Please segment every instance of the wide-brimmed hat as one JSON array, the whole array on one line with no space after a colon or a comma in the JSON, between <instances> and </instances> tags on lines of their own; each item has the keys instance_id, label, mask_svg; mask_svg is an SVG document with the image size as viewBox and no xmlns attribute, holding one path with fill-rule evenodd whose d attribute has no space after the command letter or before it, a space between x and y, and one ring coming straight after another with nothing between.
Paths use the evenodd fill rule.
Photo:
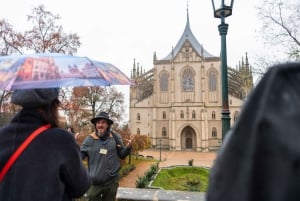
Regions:
<instances>
[{"instance_id":1,"label":"wide-brimmed hat","mask_svg":"<svg viewBox=\"0 0 300 201\"><path fill-rule=\"evenodd\" d=\"M105 119L108 123L108 124L112 125L110 124L113 124L113 120L110 119L108 113L104 112L100 112L100 113L96 115L92 120L91 118L91 122L94 124L96 124L96 121L100 119Z\"/></svg>"},{"instance_id":2,"label":"wide-brimmed hat","mask_svg":"<svg viewBox=\"0 0 300 201\"><path fill-rule=\"evenodd\" d=\"M25 108L35 108L43 106L48 105L55 99L58 97L59 93L59 88L47 88L43 89L23 89L15 90L12 95L11 99L11 103L18 105L20 105Z\"/></svg>"}]
</instances>

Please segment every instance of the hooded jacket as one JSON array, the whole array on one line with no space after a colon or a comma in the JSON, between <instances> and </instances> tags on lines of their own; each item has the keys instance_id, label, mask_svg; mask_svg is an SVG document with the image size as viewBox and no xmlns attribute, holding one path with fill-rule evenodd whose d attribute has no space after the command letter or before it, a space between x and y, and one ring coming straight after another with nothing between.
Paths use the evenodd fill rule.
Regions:
<instances>
[{"instance_id":1,"label":"hooded jacket","mask_svg":"<svg viewBox=\"0 0 300 201\"><path fill-rule=\"evenodd\" d=\"M71 200L84 194L89 187L90 183L89 177L81 159L79 148L73 136L68 132L63 129L57 128L49 128L34 139L20 156L9 170L0 184L0 200L7 201L55 201L53 200L67 201ZM2 169L4 165L12 154L29 135L36 129L43 125L47 124L39 113L32 109L22 109L12 120L7 126L0 128L0 168Z\"/></svg>"}]
</instances>

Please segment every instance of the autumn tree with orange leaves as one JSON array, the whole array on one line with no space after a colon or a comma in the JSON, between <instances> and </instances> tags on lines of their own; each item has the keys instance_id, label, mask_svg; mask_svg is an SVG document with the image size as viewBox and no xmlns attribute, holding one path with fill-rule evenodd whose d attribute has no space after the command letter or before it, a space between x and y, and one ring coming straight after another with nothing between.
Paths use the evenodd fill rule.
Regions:
<instances>
[{"instance_id":1,"label":"autumn tree with orange leaves","mask_svg":"<svg viewBox=\"0 0 300 201\"><path fill-rule=\"evenodd\" d=\"M68 118L68 123L76 130L81 132L84 130L85 135L93 130L92 125L89 120L96 116L100 111L104 111L109 113L110 118L112 118L114 122L113 127L115 128L119 127L119 122L123 121L124 107L124 94L116 89L115 87L106 87L95 86L91 87L75 87L71 89L62 89L61 96L62 108Z\"/></svg>"}]
</instances>

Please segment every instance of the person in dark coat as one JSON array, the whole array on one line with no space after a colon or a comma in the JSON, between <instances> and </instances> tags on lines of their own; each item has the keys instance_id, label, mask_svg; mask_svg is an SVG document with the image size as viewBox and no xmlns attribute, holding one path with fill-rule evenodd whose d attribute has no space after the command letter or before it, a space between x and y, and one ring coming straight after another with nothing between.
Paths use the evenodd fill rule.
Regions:
<instances>
[{"instance_id":1,"label":"person in dark coat","mask_svg":"<svg viewBox=\"0 0 300 201\"><path fill-rule=\"evenodd\" d=\"M83 164L80 153L80 149L72 135L63 128L59 128L58 117L58 107L60 103L58 99L59 89L49 88L51 89L38 89L16 90L12 93L11 102L13 103L22 106L21 110L12 120L9 124L0 129L0 171L9 158L26 138L36 129L44 125L50 124L50 128L46 130L36 137L28 146L11 167L0 183L0 201L70 201L83 195L88 189L90 185L90 179L86 169Z\"/></svg>"},{"instance_id":2,"label":"person in dark coat","mask_svg":"<svg viewBox=\"0 0 300 201\"><path fill-rule=\"evenodd\" d=\"M207 201L300 201L300 90L300 63L288 63L271 67L251 93L243 105L239 119L228 133L218 154L210 173L209 183L207 193Z\"/></svg>"},{"instance_id":3,"label":"person in dark coat","mask_svg":"<svg viewBox=\"0 0 300 201\"><path fill-rule=\"evenodd\" d=\"M95 130L92 134L88 135L84 140L81 146L82 159L88 158L88 167L90 176L92 180L92 184L90 188L87 192L87 196L89 199L89 201L114 201L116 197L117 191L119 184L120 159L125 159L126 156L130 154L131 148L131 141L128 142L127 146L124 146L123 140L119 134L111 130L111 126L113 122L109 117L109 115L105 112L100 112L95 118L91 119L92 124L94 124Z\"/></svg>"}]
</instances>

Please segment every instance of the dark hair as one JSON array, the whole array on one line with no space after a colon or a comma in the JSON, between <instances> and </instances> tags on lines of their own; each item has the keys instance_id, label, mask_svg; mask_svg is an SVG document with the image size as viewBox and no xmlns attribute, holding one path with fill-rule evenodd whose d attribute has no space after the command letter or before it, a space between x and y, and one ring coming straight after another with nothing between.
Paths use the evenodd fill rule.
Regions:
<instances>
[{"instance_id":1,"label":"dark hair","mask_svg":"<svg viewBox=\"0 0 300 201\"><path fill-rule=\"evenodd\" d=\"M47 105L41 108L43 112L44 119L49 123L50 123L51 127L62 127L59 124L59 120L58 107L60 106L60 102L58 98L56 98L49 104L51 105Z\"/></svg>"}]
</instances>

